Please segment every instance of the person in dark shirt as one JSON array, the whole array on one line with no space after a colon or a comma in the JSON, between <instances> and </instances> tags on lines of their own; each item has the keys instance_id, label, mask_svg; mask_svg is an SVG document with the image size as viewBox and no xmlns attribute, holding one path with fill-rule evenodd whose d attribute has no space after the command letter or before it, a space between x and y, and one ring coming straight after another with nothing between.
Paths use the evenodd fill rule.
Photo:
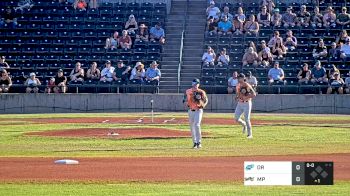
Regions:
<instances>
[{"instance_id":1,"label":"person in dark shirt","mask_svg":"<svg viewBox=\"0 0 350 196\"><path fill-rule=\"evenodd\" d=\"M339 25L346 25L350 23L350 16L347 12L347 8L346 7L342 7L342 13L339 14L337 18L336 23Z\"/></svg>"},{"instance_id":2,"label":"person in dark shirt","mask_svg":"<svg viewBox=\"0 0 350 196\"><path fill-rule=\"evenodd\" d=\"M113 75L113 79L117 81L119 80L126 81L127 81L129 76L129 72L131 69L131 67L129 66L125 66L123 63L123 61L118 61L117 67L115 69Z\"/></svg>"},{"instance_id":3,"label":"person in dark shirt","mask_svg":"<svg viewBox=\"0 0 350 196\"><path fill-rule=\"evenodd\" d=\"M334 42L332 42L331 47L332 48L330 48L328 53L330 58L337 59L340 57L340 49L338 48L336 43Z\"/></svg>"},{"instance_id":4,"label":"person in dark shirt","mask_svg":"<svg viewBox=\"0 0 350 196\"><path fill-rule=\"evenodd\" d=\"M6 69L10 68L9 64L6 62L5 61L6 57L5 59L5 56L0 56L0 69Z\"/></svg>"},{"instance_id":5,"label":"person in dark shirt","mask_svg":"<svg viewBox=\"0 0 350 196\"><path fill-rule=\"evenodd\" d=\"M340 74L339 73L335 73L334 76L334 78L329 80L329 85L327 90L327 94L335 94L333 93L343 94L343 88L344 82L342 78L340 78Z\"/></svg>"},{"instance_id":6,"label":"person in dark shirt","mask_svg":"<svg viewBox=\"0 0 350 196\"><path fill-rule=\"evenodd\" d=\"M207 22L207 34L215 34L213 35L217 34L217 30L218 24L214 19L212 16L210 16Z\"/></svg>"},{"instance_id":7,"label":"person in dark shirt","mask_svg":"<svg viewBox=\"0 0 350 196\"><path fill-rule=\"evenodd\" d=\"M328 53L327 50L327 48L324 44L324 43L323 39L319 39L318 45L313 49L313 57L317 59L317 58L322 57L326 57Z\"/></svg>"},{"instance_id":8,"label":"person in dark shirt","mask_svg":"<svg viewBox=\"0 0 350 196\"><path fill-rule=\"evenodd\" d=\"M57 93L65 93L66 91L66 85L67 79L65 75L64 77L63 70L61 69L59 69L57 74L55 78L55 87L53 89L54 92Z\"/></svg>"},{"instance_id":9,"label":"person in dark shirt","mask_svg":"<svg viewBox=\"0 0 350 196\"><path fill-rule=\"evenodd\" d=\"M17 24L17 19L15 13L13 13L12 9L9 7L7 7L5 13L2 14L2 17L0 23L0 27L4 27L6 23L9 27L16 28Z\"/></svg>"}]
</instances>

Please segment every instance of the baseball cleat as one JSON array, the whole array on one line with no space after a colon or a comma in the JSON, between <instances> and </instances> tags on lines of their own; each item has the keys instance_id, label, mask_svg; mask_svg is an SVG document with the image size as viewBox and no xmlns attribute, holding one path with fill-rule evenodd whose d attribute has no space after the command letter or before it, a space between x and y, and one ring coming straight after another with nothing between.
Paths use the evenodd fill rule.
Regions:
<instances>
[{"instance_id":1,"label":"baseball cleat","mask_svg":"<svg viewBox=\"0 0 350 196\"><path fill-rule=\"evenodd\" d=\"M252 135L248 135L247 138L248 139L252 139L254 137Z\"/></svg>"},{"instance_id":2,"label":"baseball cleat","mask_svg":"<svg viewBox=\"0 0 350 196\"><path fill-rule=\"evenodd\" d=\"M194 143L193 148L194 149L198 148L197 145L197 143Z\"/></svg>"},{"instance_id":3,"label":"baseball cleat","mask_svg":"<svg viewBox=\"0 0 350 196\"><path fill-rule=\"evenodd\" d=\"M197 148L202 148L202 147L201 143L197 143Z\"/></svg>"}]
</instances>

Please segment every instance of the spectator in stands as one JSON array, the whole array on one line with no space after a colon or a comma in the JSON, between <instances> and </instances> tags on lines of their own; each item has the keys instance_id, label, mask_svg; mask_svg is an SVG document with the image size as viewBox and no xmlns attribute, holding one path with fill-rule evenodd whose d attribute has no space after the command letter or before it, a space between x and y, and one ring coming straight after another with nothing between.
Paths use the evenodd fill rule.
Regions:
<instances>
[{"instance_id":1,"label":"spectator in stands","mask_svg":"<svg viewBox=\"0 0 350 196\"><path fill-rule=\"evenodd\" d=\"M111 37L106 39L105 49L117 49L119 45L119 34L116 30Z\"/></svg>"},{"instance_id":2,"label":"spectator in stands","mask_svg":"<svg viewBox=\"0 0 350 196\"><path fill-rule=\"evenodd\" d=\"M219 21L220 13L220 9L214 5L216 4L214 3L216 2L212 1L211 0L210 5L206 10L207 19L208 19L212 16L217 23Z\"/></svg>"},{"instance_id":3,"label":"spectator in stands","mask_svg":"<svg viewBox=\"0 0 350 196\"><path fill-rule=\"evenodd\" d=\"M283 84L285 83L284 78L285 77L283 69L279 67L279 62L276 61L274 64L274 67L269 70L268 75L268 83L271 85L275 83L283 83Z\"/></svg>"},{"instance_id":4,"label":"spectator in stands","mask_svg":"<svg viewBox=\"0 0 350 196\"><path fill-rule=\"evenodd\" d=\"M262 0L262 1L261 5L264 6L268 7L267 8L267 11L270 13L272 13L275 7L275 2L274 4L273 0Z\"/></svg>"},{"instance_id":5,"label":"spectator in stands","mask_svg":"<svg viewBox=\"0 0 350 196\"><path fill-rule=\"evenodd\" d=\"M311 73L311 82L314 84L319 83L323 84L321 83L327 83L328 81L327 74L325 68L321 66L321 62L319 61L317 61L314 68L312 68Z\"/></svg>"},{"instance_id":6,"label":"spectator in stands","mask_svg":"<svg viewBox=\"0 0 350 196\"><path fill-rule=\"evenodd\" d=\"M1 75L0 80L0 93L8 93L11 86L12 86L12 82L11 78L8 74L6 70L2 69L0 72Z\"/></svg>"},{"instance_id":7,"label":"spectator in stands","mask_svg":"<svg viewBox=\"0 0 350 196\"><path fill-rule=\"evenodd\" d=\"M298 14L298 25L301 26L308 27L310 24L310 19L311 15L307 10L305 5L302 5L301 8L300 12Z\"/></svg>"},{"instance_id":8,"label":"spectator in stands","mask_svg":"<svg viewBox=\"0 0 350 196\"><path fill-rule=\"evenodd\" d=\"M246 82L250 84L253 88L255 91L258 83L257 80L255 76L253 76L251 71L248 71L246 75Z\"/></svg>"},{"instance_id":9,"label":"spectator in stands","mask_svg":"<svg viewBox=\"0 0 350 196\"><path fill-rule=\"evenodd\" d=\"M243 24L239 21L237 16L235 16L233 20L233 26L232 30L233 28L233 33L237 35L239 35L243 34Z\"/></svg>"},{"instance_id":10,"label":"spectator in stands","mask_svg":"<svg viewBox=\"0 0 350 196\"><path fill-rule=\"evenodd\" d=\"M274 56L275 57L279 58L283 58L283 57L287 52L286 48L283 43L282 39L276 39L276 41L272 48L272 53Z\"/></svg>"},{"instance_id":11,"label":"spectator in stands","mask_svg":"<svg viewBox=\"0 0 350 196\"><path fill-rule=\"evenodd\" d=\"M99 0L90 0L89 5L89 7L93 9L97 9L98 7L98 2L97 1Z\"/></svg>"},{"instance_id":12,"label":"spectator in stands","mask_svg":"<svg viewBox=\"0 0 350 196\"><path fill-rule=\"evenodd\" d=\"M45 93L51 94L49 93L53 92L53 88L55 87L55 79L56 78L52 77L48 80L45 90Z\"/></svg>"},{"instance_id":13,"label":"spectator in stands","mask_svg":"<svg viewBox=\"0 0 350 196\"><path fill-rule=\"evenodd\" d=\"M230 22L226 16L225 16L221 19L223 20L219 22L218 25L218 33L219 35L226 34L232 34L232 25L231 20Z\"/></svg>"},{"instance_id":14,"label":"spectator in stands","mask_svg":"<svg viewBox=\"0 0 350 196\"><path fill-rule=\"evenodd\" d=\"M208 45L207 52L204 53L202 57L202 59L203 65L207 65L214 66L214 60L215 62L216 55L213 49L209 46Z\"/></svg>"},{"instance_id":15,"label":"spectator in stands","mask_svg":"<svg viewBox=\"0 0 350 196\"><path fill-rule=\"evenodd\" d=\"M283 42L282 37L281 39L279 31L274 31L274 36L270 39L268 43L268 47L272 48L275 44L276 42L276 40L281 40L279 41Z\"/></svg>"},{"instance_id":16,"label":"spectator in stands","mask_svg":"<svg viewBox=\"0 0 350 196\"><path fill-rule=\"evenodd\" d=\"M284 44L286 47L288 51L292 51L296 49L297 45L297 39L293 34L292 30L287 30L286 35L287 35Z\"/></svg>"},{"instance_id":17,"label":"spectator in stands","mask_svg":"<svg viewBox=\"0 0 350 196\"><path fill-rule=\"evenodd\" d=\"M84 12L87 8L87 4L85 0L75 0L75 2L73 4L74 9L84 10Z\"/></svg>"},{"instance_id":18,"label":"spectator in stands","mask_svg":"<svg viewBox=\"0 0 350 196\"><path fill-rule=\"evenodd\" d=\"M258 55L259 59L259 63L257 63L263 67L269 67L273 60L273 56L270 50L271 49L266 46L266 43L262 43L262 50L260 51Z\"/></svg>"},{"instance_id":19,"label":"spectator in stands","mask_svg":"<svg viewBox=\"0 0 350 196\"><path fill-rule=\"evenodd\" d=\"M222 14L221 12L221 17L220 18L221 20L226 16L230 22L231 21L233 20L233 15L229 13L229 7L227 6L225 6L223 10L224 10Z\"/></svg>"},{"instance_id":20,"label":"spectator in stands","mask_svg":"<svg viewBox=\"0 0 350 196\"><path fill-rule=\"evenodd\" d=\"M256 51L257 53L257 49L254 42L253 41L249 41L248 43L248 47L252 47L255 53ZM246 52L248 49L247 47Z\"/></svg>"},{"instance_id":21,"label":"spectator in stands","mask_svg":"<svg viewBox=\"0 0 350 196\"><path fill-rule=\"evenodd\" d=\"M160 44L164 44L165 42L165 33L163 28L161 28L161 23L157 23L155 26L150 29L150 37L151 41L155 41L153 40L159 41Z\"/></svg>"},{"instance_id":22,"label":"spectator in stands","mask_svg":"<svg viewBox=\"0 0 350 196\"><path fill-rule=\"evenodd\" d=\"M26 80L24 84L26 87L26 93L33 93L31 92L38 93L39 91L39 90L38 86L42 84L41 83L39 79L37 77L36 79L36 74L32 72L31 74L30 72L30 77Z\"/></svg>"},{"instance_id":23,"label":"spectator in stands","mask_svg":"<svg viewBox=\"0 0 350 196\"><path fill-rule=\"evenodd\" d=\"M125 30L127 30L128 34L135 35L135 32L138 28L138 24L136 20L134 15L132 14L131 14L128 19L125 25Z\"/></svg>"},{"instance_id":24,"label":"spectator in stands","mask_svg":"<svg viewBox=\"0 0 350 196\"><path fill-rule=\"evenodd\" d=\"M11 67L9 65L6 61L6 57L4 56L0 56L0 69L7 69Z\"/></svg>"},{"instance_id":25,"label":"spectator in stands","mask_svg":"<svg viewBox=\"0 0 350 196\"><path fill-rule=\"evenodd\" d=\"M5 13L3 13L0 21L0 28L3 28L5 25L6 24L13 28L16 28L17 24L17 19L16 15L12 10L10 7L7 7L5 11Z\"/></svg>"},{"instance_id":26,"label":"spectator in stands","mask_svg":"<svg viewBox=\"0 0 350 196\"><path fill-rule=\"evenodd\" d=\"M284 27L288 28L289 26L293 27L295 26L297 21L297 17L295 13L293 13L293 11L292 7L288 7L286 13L282 15L282 20Z\"/></svg>"},{"instance_id":27,"label":"spectator in stands","mask_svg":"<svg viewBox=\"0 0 350 196\"><path fill-rule=\"evenodd\" d=\"M346 25L350 23L350 16L347 12L347 8L346 7L342 7L342 13L339 14L336 21L337 24L342 26Z\"/></svg>"},{"instance_id":28,"label":"spectator in stands","mask_svg":"<svg viewBox=\"0 0 350 196\"><path fill-rule=\"evenodd\" d=\"M226 48L223 48L220 52L220 54L217 61L218 61L218 65L223 65L228 66L228 65L230 61L230 58L228 54L227 56L227 53Z\"/></svg>"},{"instance_id":29,"label":"spectator in stands","mask_svg":"<svg viewBox=\"0 0 350 196\"><path fill-rule=\"evenodd\" d=\"M271 22L272 26L276 27L280 27L282 24L282 15L280 14L280 10L277 8L276 7L273 11L273 15L271 17Z\"/></svg>"},{"instance_id":30,"label":"spectator in stands","mask_svg":"<svg viewBox=\"0 0 350 196\"><path fill-rule=\"evenodd\" d=\"M347 37L345 42L346 43L342 45L340 50L341 52L340 57L344 59L345 59L350 57L350 37Z\"/></svg>"},{"instance_id":31,"label":"spectator in stands","mask_svg":"<svg viewBox=\"0 0 350 196\"><path fill-rule=\"evenodd\" d=\"M322 27L323 19L323 15L320 13L319 8L317 5L314 9L314 11L311 17L310 23L313 28L320 27Z\"/></svg>"},{"instance_id":32,"label":"spectator in stands","mask_svg":"<svg viewBox=\"0 0 350 196\"><path fill-rule=\"evenodd\" d=\"M309 67L307 63L304 63L302 68L300 70L297 76L298 80L298 83L301 84L303 83L308 84L309 80L310 80L311 72L309 69Z\"/></svg>"},{"instance_id":33,"label":"spectator in stands","mask_svg":"<svg viewBox=\"0 0 350 196\"><path fill-rule=\"evenodd\" d=\"M59 69L57 74L55 78L55 87L53 89L54 93L64 93L66 92L66 88L67 78L64 74L62 69Z\"/></svg>"},{"instance_id":34,"label":"spectator in stands","mask_svg":"<svg viewBox=\"0 0 350 196\"><path fill-rule=\"evenodd\" d=\"M350 94L350 71L346 74L349 76L345 78L344 89L346 93L346 94Z\"/></svg>"},{"instance_id":35,"label":"spectator in stands","mask_svg":"<svg viewBox=\"0 0 350 196\"><path fill-rule=\"evenodd\" d=\"M215 35L217 34L217 30L218 24L211 15L207 21L207 35Z\"/></svg>"},{"instance_id":36,"label":"spectator in stands","mask_svg":"<svg viewBox=\"0 0 350 196\"><path fill-rule=\"evenodd\" d=\"M71 72L69 77L70 77L71 82L76 83L82 83L84 80L84 74L85 76L84 70L85 69L81 68L81 63L79 62L77 62L74 69Z\"/></svg>"},{"instance_id":37,"label":"spectator in stands","mask_svg":"<svg viewBox=\"0 0 350 196\"><path fill-rule=\"evenodd\" d=\"M324 43L323 39L319 39L319 41L317 45L313 50L313 56L316 60L317 59L321 57L327 57L328 52L327 49L327 48Z\"/></svg>"},{"instance_id":38,"label":"spectator in stands","mask_svg":"<svg viewBox=\"0 0 350 196\"><path fill-rule=\"evenodd\" d=\"M113 80L113 76L115 68L111 65L111 61L107 60L105 64L105 68L101 71L101 77L100 81L103 82L112 82Z\"/></svg>"},{"instance_id":39,"label":"spectator in stands","mask_svg":"<svg viewBox=\"0 0 350 196\"><path fill-rule=\"evenodd\" d=\"M159 81L161 76L161 72L158 68L158 64L159 65L156 61L153 61L148 69L146 70L145 75L146 83L154 85L159 85Z\"/></svg>"},{"instance_id":40,"label":"spectator in stands","mask_svg":"<svg viewBox=\"0 0 350 196\"><path fill-rule=\"evenodd\" d=\"M99 81L101 76L101 72L100 71L97 67L97 63L96 62L92 62L90 69L88 69L86 78L89 80L94 81Z\"/></svg>"},{"instance_id":41,"label":"spectator in stands","mask_svg":"<svg viewBox=\"0 0 350 196\"><path fill-rule=\"evenodd\" d=\"M338 48L336 43L334 42L332 42L331 45L331 47L328 52L329 57L333 59L336 59L340 57L340 52L339 48Z\"/></svg>"},{"instance_id":42,"label":"spectator in stands","mask_svg":"<svg viewBox=\"0 0 350 196\"><path fill-rule=\"evenodd\" d=\"M257 16L257 20L260 26L266 26L266 27L270 26L271 22L271 17L270 13L267 12L267 8L266 6L262 6L261 11L262 12L259 12Z\"/></svg>"},{"instance_id":43,"label":"spectator in stands","mask_svg":"<svg viewBox=\"0 0 350 196\"><path fill-rule=\"evenodd\" d=\"M329 71L329 76L328 74L329 78L330 79L334 79L334 75L337 73L340 74L340 70L333 64L332 63L332 67Z\"/></svg>"},{"instance_id":44,"label":"spectator in stands","mask_svg":"<svg viewBox=\"0 0 350 196\"><path fill-rule=\"evenodd\" d=\"M122 36L119 39L119 43L122 49L130 49L132 45L132 40L130 36L129 37L128 32L127 30L123 30L122 32Z\"/></svg>"},{"instance_id":45,"label":"spectator in stands","mask_svg":"<svg viewBox=\"0 0 350 196\"><path fill-rule=\"evenodd\" d=\"M243 8L241 7L240 6L237 10L237 14L234 16L237 17L238 21L241 23L242 27L246 19L246 17L243 11Z\"/></svg>"},{"instance_id":46,"label":"spectator in stands","mask_svg":"<svg viewBox=\"0 0 350 196\"><path fill-rule=\"evenodd\" d=\"M136 37L135 41L141 41L141 40L145 42L148 42L149 40L149 35L147 27L145 24L141 24L139 27L139 28L136 33Z\"/></svg>"},{"instance_id":47,"label":"spectator in stands","mask_svg":"<svg viewBox=\"0 0 350 196\"><path fill-rule=\"evenodd\" d=\"M137 81L135 82L139 84L143 83L145 77L145 73L144 64L140 63L142 62L137 62L135 67L132 69L130 79L131 80Z\"/></svg>"},{"instance_id":48,"label":"spectator in stands","mask_svg":"<svg viewBox=\"0 0 350 196\"><path fill-rule=\"evenodd\" d=\"M245 54L243 56L242 60L243 66L250 65L257 66L258 60L259 60L258 55L254 50L252 47L249 47Z\"/></svg>"},{"instance_id":49,"label":"spectator in stands","mask_svg":"<svg viewBox=\"0 0 350 196\"><path fill-rule=\"evenodd\" d=\"M347 38L349 37L346 30L342 30L337 37L336 40L337 45L342 46L340 45L345 43Z\"/></svg>"},{"instance_id":50,"label":"spectator in stands","mask_svg":"<svg viewBox=\"0 0 350 196\"><path fill-rule=\"evenodd\" d=\"M131 69L131 67L129 66L124 65L123 61L119 60L121 61L118 61L117 66L114 71L113 75L113 79L116 81L120 80L125 81L127 81L129 77L129 73Z\"/></svg>"},{"instance_id":51,"label":"spectator in stands","mask_svg":"<svg viewBox=\"0 0 350 196\"><path fill-rule=\"evenodd\" d=\"M329 6L326 11L327 11L323 16L323 23L324 27L331 27L329 26L335 27L336 18L336 14L334 12L333 8L330 6Z\"/></svg>"},{"instance_id":52,"label":"spectator in stands","mask_svg":"<svg viewBox=\"0 0 350 196\"><path fill-rule=\"evenodd\" d=\"M229 95L230 94L235 93L236 89L236 85L238 84L238 73L239 72L235 71L231 74L233 75L228 79L228 85L227 90Z\"/></svg>"},{"instance_id":53,"label":"spectator in stands","mask_svg":"<svg viewBox=\"0 0 350 196\"><path fill-rule=\"evenodd\" d=\"M246 34L251 35L258 35L259 30L259 26L258 22L255 21L255 17L253 14L249 16L249 20L245 23L244 28L244 29L246 33Z\"/></svg>"},{"instance_id":54,"label":"spectator in stands","mask_svg":"<svg viewBox=\"0 0 350 196\"><path fill-rule=\"evenodd\" d=\"M343 87L345 82L344 81L340 76L340 73L335 73L333 78L329 80L329 85L327 90L327 94L335 94L333 93L343 94Z\"/></svg>"}]
</instances>

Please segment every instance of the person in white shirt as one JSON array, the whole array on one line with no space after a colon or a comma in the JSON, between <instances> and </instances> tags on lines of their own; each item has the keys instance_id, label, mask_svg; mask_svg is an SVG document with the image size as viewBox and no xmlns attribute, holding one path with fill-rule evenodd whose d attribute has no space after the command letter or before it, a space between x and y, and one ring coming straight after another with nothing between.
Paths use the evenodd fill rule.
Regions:
<instances>
[{"instance_id":1,"label":"person in white shirt","mask_svg":"<svg viewBox=\"0 0 350 196\"><path fill-rule=\"evenodd\" d=\"M219 8L215 6L215 2L213 0L212 2L211 0L210 5L206 10L207 18L208 20L211 15L217 23L218 19L219 21L220 14L220 10Z\"/></svg>"},{"instance_id":2,"label":"person in white shirt","mask_svg":"<svg viewBox=\"0 0 350 196\"><path fill-rule=\"evenodd\" d=\"M230 60L230 58L228 54L227 56L226 48L223 48L220 53L220 56L218 58L218 65L223 65L227 66L229 64Z\"/></svg>"},{"instance_id":3,"label":"person in white shirt","mask_svg":"<svg viewBox=\"0 0 350 196\"><path fill-rule=\"evenodd\" d=\"M340 57L344 59L348 57L350 57L350 37L347 37L345 41L345 44L342 45L340 50L341 52Z\"/></svg>"},{"instance_id":4,"label":"person in white shirt","mask_svg":"<svg viewBox=\"0 0 350 196\"><path fill-rule=\"evenodd\" d=\"M252 75L251 71L248 71L246 75L246 82L252 86L255 91L258 83L256 77Z\"/></svg>"},{"instance_id":5,"label":"person in white shirt","mask_svg":"<svg viewBox=\"0 0 350 196\"><path fill-rule=\"evenodd\" d=\"M236 85L238 84L238 75L237 71L234 71L232 75L233 76L229 78L228 81L228 89L227 87L228 94L230 94L234 93L236 89Z\"/></svg>"},{"instance_id":6,"label":"person in white shirt","mask_svg":"<svg viewBox=\"0 0 350 196\"><path fill-rule=\"evenodd\" d=\"M111 66L111 61L108 60L105 65L105 67L101 72L101 77L100 81L105 82L112 82L113 80L113 75L115 68Z\"/></svg>"},{"instance_id":7,"label":"person in white shirt","mask_svg":"<svg viewBox=\"0 0 350 196\"><path fill-rule=\"evenodd\" d=\"M204 53L202 57L202 61L204 65L209 65L213 66L214 64L214 63L216 56L214 50L209 46L207 50L208 51Z\"/></svg>"}]
</instances>

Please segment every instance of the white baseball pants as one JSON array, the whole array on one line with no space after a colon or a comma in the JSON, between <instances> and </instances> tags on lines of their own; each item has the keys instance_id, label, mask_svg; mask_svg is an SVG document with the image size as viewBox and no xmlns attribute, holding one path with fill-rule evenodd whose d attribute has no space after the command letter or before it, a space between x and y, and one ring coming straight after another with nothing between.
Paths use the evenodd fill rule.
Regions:
<instances>
[{"instance_id":1,"label":"white baseball pants","mask_svg":"<svg viewBox=\"0 0 350 196\"><path fill-rule=\"evenodd\" d=\"M201 122L203 114L203 109L198 109L200 110L191 111L193 110L188 110L189 120L192 137L193 143L201 143Z\"/></svg>"},{"instance_id":2,"label":"white baseball pants","mask_svg":"<svg viewBox=\"0 0 350 196\"><path fill-rule=\"evenodd\" d=\"M252 105L252 101L247 101L249 102L238 102L236 107L234 116L236 121L242 125L242 126L246 126L247 130L247 132L248 136L252 135L252 129L250 119ZM242 120L241 117L242 114L244 114L244 117L245 121Z\"/></svg>"}]
</instances>

